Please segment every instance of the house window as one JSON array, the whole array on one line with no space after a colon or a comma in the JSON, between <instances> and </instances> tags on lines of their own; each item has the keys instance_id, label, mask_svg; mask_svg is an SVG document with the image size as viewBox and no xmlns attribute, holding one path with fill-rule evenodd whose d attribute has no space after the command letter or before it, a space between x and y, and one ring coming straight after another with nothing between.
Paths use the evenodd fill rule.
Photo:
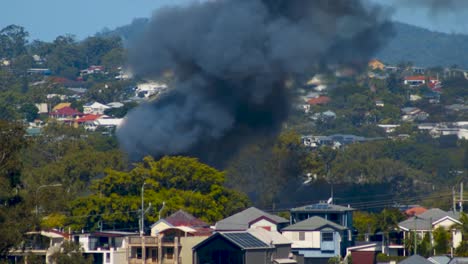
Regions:
<instances>
[{"instance_id":1,"label":"house window","mask_svg":"<svg viewBox=\"0 0 468 264\"><path fill-rule=\"evenodd\" d=\"M299 239L300 241L304 241L305 239L305 232L299 232Z\"/></svg>"},{"instance_id":2,"label":"house window","mask_svg":"<svg viewBox=\"0 0 468 264\"><path fill-rule=\"evenodd\" d=\"M136 249L136 255L137 259L141 259L142 257L142 248L140 247Z\"/></svg>"},{"instance_id":3,"label":"house window","mask_svg":"<svg viewBox=\"0 0 468 264\"><path fill-rule=\"evenodd\" d=\"M110 257L111 259L110 253L106 253L106 263L110 263L111 261L111 260Z\"/></svg>"},{"instance_id":4,"label":"house window","mask_svg":"<svg viewBox=\"0 0 468 264\"><path fill-rule=\"evenodd\" d=\"M333 233L329 232L323 232L325 233L321 233L322 241L322 242L327 241L333 241Z\"/></svg>"}]
</instances>

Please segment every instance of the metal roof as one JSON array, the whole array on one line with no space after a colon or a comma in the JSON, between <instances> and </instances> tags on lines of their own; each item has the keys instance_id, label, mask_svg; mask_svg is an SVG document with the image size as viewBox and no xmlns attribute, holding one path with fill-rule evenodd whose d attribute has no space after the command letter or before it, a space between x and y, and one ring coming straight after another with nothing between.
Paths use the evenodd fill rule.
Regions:
<instances>
[{"instance_id":1,"label":"metal roof","mask_svg":"<svg viewBox=\"0 0 468 264\"><path fill-rule=\"evenodd\" d=\"M451 212L447 212L437 208L433 208L428 210L420 215L413 217L403 221L398 224L399 227L408 230L432 230L432 225L437 223L440 220L444 218L449 217L457 221L459 218L459 214Z\"/></svg>"},{"instance_id":2,"label":"metal roof","mask_svg":"<svg viewBox=\"0 0 468 264\"><path fill-rule=\"evenodd\" d=\"M330 211L337 212L354 211L355 209L354 208L331 204L320 202L320 203L302 206L291 209L291 212L332 212Z\"/></svg>"},{"instance_id":3,"label":"metal roof","mask_svg":"<svg viewBox=\"0 0 468 264\"><path fill-rule=\"evenodd\" d=\"M404 260L398 263L401 264L433 264L433 263L419 255L414 255L410 257L409 257Z\"/></svg>"},{"instance_id":4,"label":"metal roof","mask_svg":"<svg viewBox=\"0 0 468 264\"><path fill-rule=\"evenodd\" d=\"M238 231L243 230L247 230L252 222L263 217L272 221L276 224L283 223L289 223L289 220L272 214L267 213L258 209L254 207L250 207L250 208L219 221L215 224L215 229L224 231L227 230Z\"/></svg>"},{"instance_id":5,"label":"metal roof","mask_svg":"<svg viewBox=\"0 0 468 264\"><path fill-rule=\"evenodd\" d=\"M270 248L270 246L262 241L251 234L247 232L229 232L225 233L220 233L222 236L226 238L240 247L244 249L263 248Z\"/></svg>"},{"instance_id":6,"label":"metal roof","mask_svg":"<svg viewBox=\"0 0 468 264\"><path fill-rule=\"evenodd\" d=\"M347 229L347 228L318 216L314 216L305 220L289 226L281 230L282 231L314 231L329 228L336 230L342 231Z\"/></svg>"}]
</instances>

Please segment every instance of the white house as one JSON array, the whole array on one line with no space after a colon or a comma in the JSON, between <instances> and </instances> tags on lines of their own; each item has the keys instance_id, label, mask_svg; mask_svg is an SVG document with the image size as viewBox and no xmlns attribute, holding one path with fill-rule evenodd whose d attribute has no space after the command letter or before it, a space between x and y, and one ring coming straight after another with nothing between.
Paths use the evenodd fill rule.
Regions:
<instances>
[{"instance_id":1,"label":"white house","mask_svg":"<svg viewBox=\"0 0 468 264\"><path fill-rule=\"evenodd\" d=\"M452 233L452 244L454 248L458 247L462 240L462 235L461 230L456 229L452 229L452 226L457 225L461 225L461 222L459 220L459 213L447 212L437 208L433 208L419 215L410 218L399 223L398 222L398 227L403 231L405 236L410 235L410 232L415 232L422 238L425 233L430 233L439 227L442 227Z\"/></svg>"},{"instance_id":2,"label":"white house","mask_svg":"<svg viewBox=\"0 0 468 264\"><path fill-rule=\"evenodd\" d=\"M114 264L127 263L126 255L127 253L125 241L125 237L131 235L135 235L135 233L126 232L108 231L103 232L85 233L74 235L73 240L81 245L84 253L88 255L92 255L95 263L107 263Z\"/></svg>"},{"instance_id":3,"label":"white house","mask_svg":"<svg viewBox=\"0 0 468 264\"><path fill-rule=\"evenodd\" d=\"M344 226L335 223L318 216L314 216L307 219L287 227L281 230L283 236L292 241L292 251L297 260L303 258L306 264L313 261L321 261L320 264L330 258L337 256L344 256L345 254L343 243L347 242L348 229Z\"/></svg>"},{"instance_id":4,"label":"white house","mask_svg":"<svg viewBox=\"0 0 468 264\"><path fill-rule=\"evenodd\" d=\"M86 114L93 114L100 115L104 114L104 111L111 108L109 106L96 102L92 102L94 103L90 103L83 105L83 113Z\"/></svg>"}]
</instances>

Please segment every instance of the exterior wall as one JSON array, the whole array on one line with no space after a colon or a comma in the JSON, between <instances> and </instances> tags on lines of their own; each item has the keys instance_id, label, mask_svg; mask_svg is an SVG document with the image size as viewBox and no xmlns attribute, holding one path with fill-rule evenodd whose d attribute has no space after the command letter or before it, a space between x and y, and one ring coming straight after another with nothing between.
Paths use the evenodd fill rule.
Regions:
<instances>
[{"instance_id":1,"label":"exterior wall","mask_svg":"<svg viewBox=\"0 0 468 264\"><path fill-rule=\"evenodd\" d=\"M180 240L181 245L180 258L182 259L182 263L185 264L185 263L189 263L189 264L193 262L192 253L192 248L196 245L208 238L207 236L195 236L193 237L182 237Z\"/></svg>"},{"instance_id":2,"label":"exterior wall","mask_svg":"<svg viewBox=\"0 0 468 264\"><path fill-rule=\"evenodd\" d=\"M452 233L453 237L453 241L452 241L455 248L459 246L462 241L462 234L460 230L457 230Z\"/></svg>"},{"instance_id":3,"label":"exterior wall","mask_svg":"<svg viewBox=\"0 0 468 264\"><path fill-rule=\"evenodd\" d=\"M285 245L275 245L276 249L274 256L275 259L285 258L289 258L289 255L291 251L291 245L287 244Z\"/></svg>"},{"instance_id":4,"label":"exterior wall","mask_svg":"<svg viewBox=\"0 0 468 264\"><path fill-rule=\"evenodd\" d=\"M246 251L246 263L244 264L270 264L272 261L271 257L272 253L271 251L268 251L264 249L260 250L250 250Z\"/></svg>"},{"instance_id":5,"label":"exterior wall","mask_svg":"<svg viewBox=\"0 0 468 264\"><path fill-rule=\"evenodd\" d=\"M271 229L268 231L277 231L277 225L265 219L262 219L250 225L250 228L268 227Z\"/></svg>"},{"instance_id":6,"label":"exterior wall","mask_svg":"<svg viewBox=\"0 0 468 264\"><path fill-rule=\"evenodd\" d=\"M455 223L455 222L450 219L445 219L445 220L438 223L439 224L434 225L433 229L437 229L438 227L442 227L446 229L450 229L451 226L457 223Z\"/></svg>"},{"instance_id":7,"label":"exterior wall","mask_svg":"<svg viewBox=\"0 0 468 264\"><path fill-rule=\"evenodd\" d=\"M126 250L124 249L120 249L115 251L111 255L111 263L114 264L122 264L127 263L126 256Z\"/></svg>"},{"instance_id":8,"label":"exterior wall","mask_svg":"<svg viewBox=\"0 0 468 264\"><path fill-rule=\"evenodd\" d=\"M375 262L375 252L371 251L354 251L351 253L352 259L352 260L354 263L365 264L374 264Z\"/></svg>"},{"instance_id":9,"label":"exterior wall","mask_svg":"<svg viewBox=\"0 0 468 264\"><path fill-rule=\"evenodd\" d=\"M299 240L299 231L286 231L282 233L284 236L293 242L292 247L295 248L320 248L320 231L313 231L305 232L305 239L303 240Z\"/></svg>"}]
</instances>

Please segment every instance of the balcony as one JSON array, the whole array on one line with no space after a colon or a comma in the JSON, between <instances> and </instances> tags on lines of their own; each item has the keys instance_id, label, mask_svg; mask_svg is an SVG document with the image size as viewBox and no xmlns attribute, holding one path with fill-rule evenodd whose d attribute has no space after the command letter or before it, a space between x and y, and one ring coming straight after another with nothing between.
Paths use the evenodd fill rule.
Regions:
<instances>
[{"instance_id":1,"label":"balcony","mask_svg":"<svg viewBox=\"0 0 468 264\"><path fill-rule=\"evenodd\" d=\"M131 246L141 246L142 244L143 241L145 245L146 246L157 246L158 244L158 238L156 237L146 236L142 237L138 236L133 236L135 237L128 237L128 244Z\"/></svg>"}]
</instances>

